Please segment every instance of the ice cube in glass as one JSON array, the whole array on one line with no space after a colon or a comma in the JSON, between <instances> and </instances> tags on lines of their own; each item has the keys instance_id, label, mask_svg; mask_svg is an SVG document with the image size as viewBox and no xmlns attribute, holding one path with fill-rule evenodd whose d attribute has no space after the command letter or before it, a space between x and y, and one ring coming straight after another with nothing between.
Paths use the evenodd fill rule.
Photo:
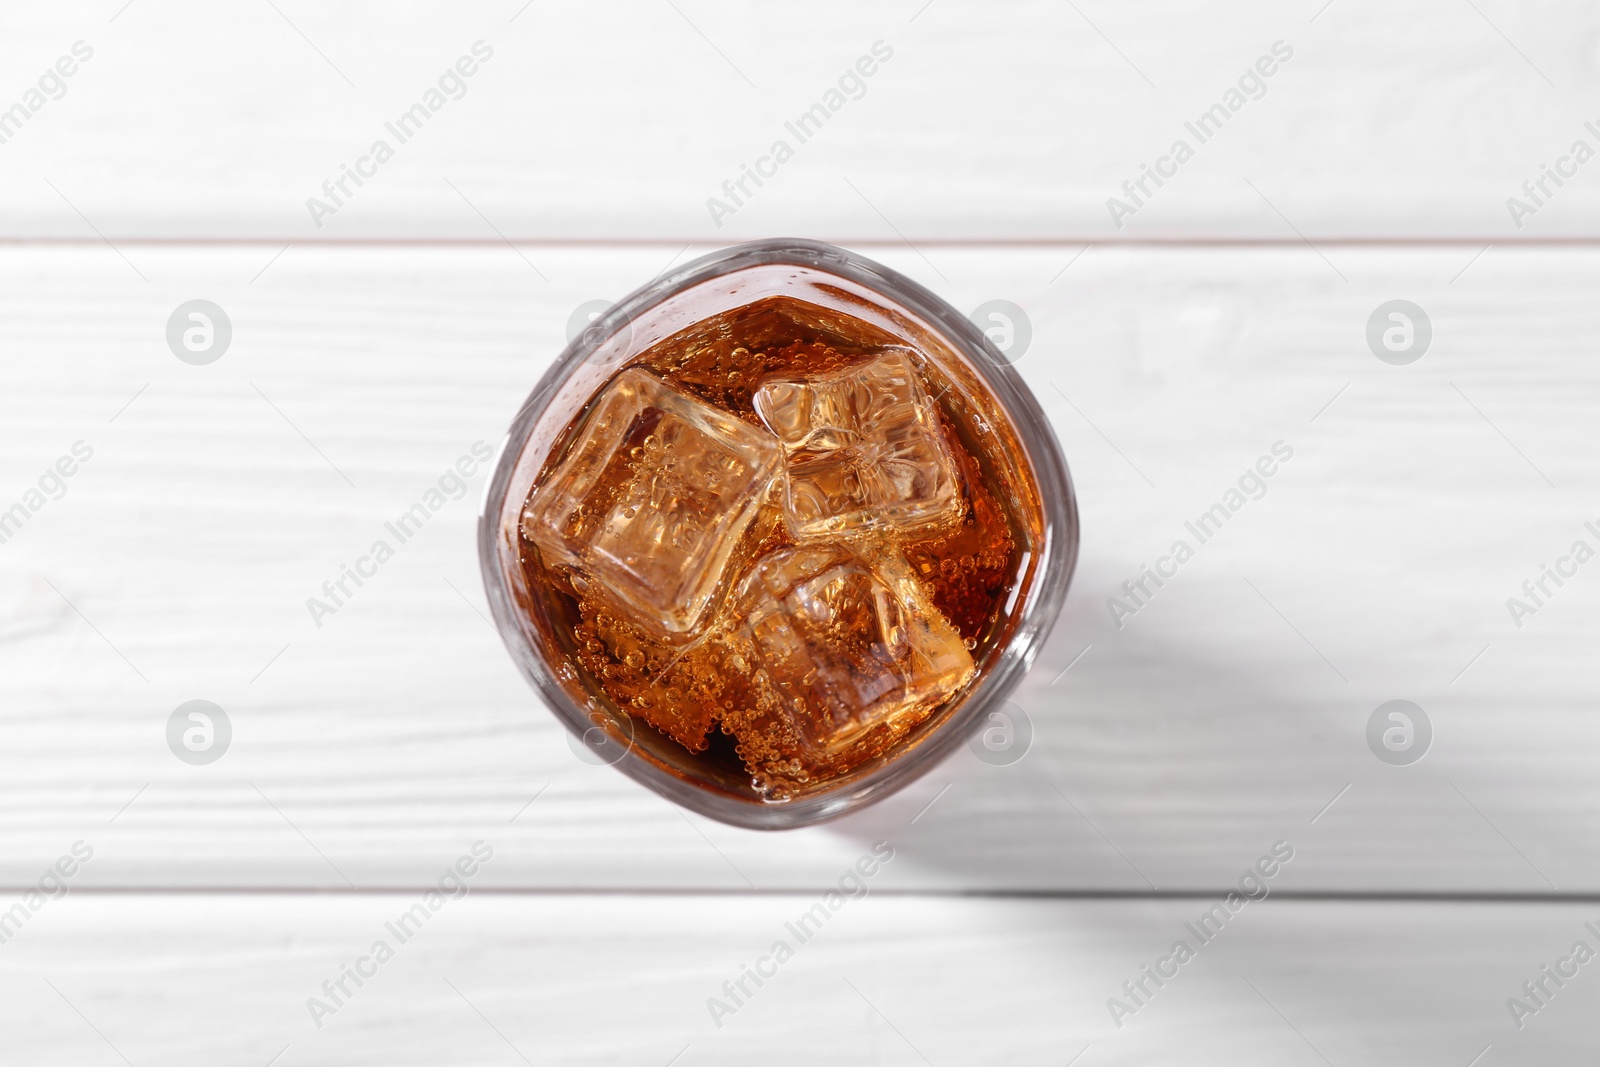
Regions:
<instances>
[{"instance_id":1,"label":"ice cube in glass","mask_svg":"<svg viewBox=\"0 0 1600 1067\"><path fill-rule=\"evenodd\" d=\"M900 552L891 545L858 546L829 544L782 548L762 558L743 581L732 604L744 647L756 676L754 683L772 700L811 755L826 756L850 744L868 730L899 717L929 711L961 688L974 674L974 663L958 632L931 603Z\"/></svg>"},{"instance_id":2,"label":"ice cube in glass","mask_svg":"<svg viewBox=\"0 0 1600 1067\"><path fill-rule=\"evenodd\" d=\"M648 371L631 368L618 376L601 395L562 465L532 493L523 516L523 531L553 566L567 567L572 581L618 602L632 620L669 639L683 639L701 628L718 593L730 555L759 508L781 463L781 448L771 433L670 387Z\"/></svg>"},{"instance_id":3,"label":"ice cube in glass","mask_svg":"<svg viewBox=\"0 0 1600 1067\"><path fill-rule=\"evenodd\" d=\"M907 350L889 348L869 361L820 375L763 381L752 401L764 424L780 438L788 458L784 510L791 531L798 541L851 536L883 529L910 530L955 521L962 507L955 467L932 400L928 397Z\"/></svg>"}]
</instances>

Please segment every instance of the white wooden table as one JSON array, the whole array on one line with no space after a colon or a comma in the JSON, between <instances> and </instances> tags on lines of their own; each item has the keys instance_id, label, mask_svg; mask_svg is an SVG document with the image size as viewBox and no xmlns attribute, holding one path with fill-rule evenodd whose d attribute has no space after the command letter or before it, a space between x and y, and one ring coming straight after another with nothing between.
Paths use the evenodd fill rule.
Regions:
<instances>
[{"instance_id":1,"label":"white wooden table","mask_svg":"<svg viewBox=\"0 0 1600 1067\"><path fill-rule=\"evenodd\" d=\"M1566 163L1600 88L1600 10L1493 2L1228 4L712 3L390 5L96 0L7 11L0 45L0 510L24 507L0 546L0 760L0 1062L82 1064L935 1063L1582 1064L1600 1057L1600 962L1548 980L1579 939L1600 951L1600 678L1600 564L1578 566L1520 619L1506 605L1581 540L1600 550L1599 371L1600 163ZM1000 768L963 752L890 801L821 828L766 836L688 816L610 769L583 762L516 673L486 618L473 541L482 474L320 627L305 603L478 441L493 446L586 301L615 298L696 253L770 234L833 239L913 276L963 309L1006 298L1032 321L1021 370L1053 421L1080 493L1083 553L1064 615L1016 699L1034 730L1026 756ZM1294 456L1130 619L1107 605L1280 441ZM718 227L706 205L879 43L892 54ZM1390 366L1367 347L1368 316L1394 298L1423 308L1433 339L1416 363ZM216 763L182 763L166 744L172 710L197 698L224 708L233 738ZM178 360L164 334L174 308L200 298L226 311L232 343L208 366ZM1420 705L1433 728L1425 758L1393 766L1368 747L1368 717L1396 698ZM803 944L788 929L880 841L895 857ZM1189 932L1278 841L1294 854L1208 943ZM1204 145L1185 130L1281 40L1292 52ZM1105 203L1181 137L1197 150L1118 227ZM305 203L382 137L396 150L317 225ZM472 76L448 79L438 109L404 145L386 130L482 40ZM424 895L474 844L494 854L434 911ZM1516 221L1506 202L1549 165L1573 172ZM1143 976L1184 939L1196 952L1162 986ZM423 902L404 943L386 927ZM80 40L72 77L47 76Z\"/></svg>"}]
</instances>

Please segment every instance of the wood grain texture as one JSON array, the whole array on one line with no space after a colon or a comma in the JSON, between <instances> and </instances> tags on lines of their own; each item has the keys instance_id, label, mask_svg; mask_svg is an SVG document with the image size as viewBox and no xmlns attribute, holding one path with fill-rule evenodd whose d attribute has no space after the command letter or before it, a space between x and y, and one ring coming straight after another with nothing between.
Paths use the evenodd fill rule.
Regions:
<instances>
[{"instance_id":1,"label":"wood grain texture","mask_svg":"<svg viewBox=\"0 0 1600 1067\"><path fill-rule=\"evenodd\" d=\"M549 5L510 0L456 5L286 2L223 9L204 4L77 0L11 12L0 48L0 107L10 107L79 39L95 55L0 148L5 236L270 236L286 240L386 236L733 239L779 232L841 238L1228 237L1557 237L1600 233L1600 186L1587 171L1544 190L1547 204L1518 227L1505 202L1584 137L1600 80L1600 11L1578 3L1430 0L1400 9L1366 0L1117 4L898 0L891 4L756 5L720 0ZM495 55L404 144L385 130L481 39ZM1185 130L1280 41L1294 54L1205 144ZM819 102L878 40L894 55L804 143L784 127ZM1105 202L1184 137L1196 154L1120 229ZM305 203L383 137L396 153L319 228ZM782 138L795 153L719 227L705 203Z\"/></svg>"},{"instance_id":2,"label":"wood grain texture","mask_svg":"<svg viewBox=\"0 0 1600 1067\"><path fill-rule=\"evenodd\" d=\"M1600 992L1591 961L1518 1030L1504 1002L1582 939L1594 946L1595 907L1266 902L1249 905L1203 946L1186 928L1212 901L1076 902L912 899L873 896L847 902L803 945L786 928L817 902L811 897L472 897L449 902L403 945L386 928L414 902L407 896L301 897L231 895L113 899L77 895L48 905L0 953L0 980L16 1021L0 1034L7 1062L141 1064L408 1064L853 1062L881 1064L1208 1064L1468 1064L1540 1065L1590 1062L1597 1051L1592 1023ZM1196 955L1117 1028L1106 1003L1181 938L1199 946ZM384 938L397 950L338 1010L315 1027L306 1002ZM706 1003L782 939L796 951L718 1028Z\"/></svg>"},{"instance_id":3,"label":"wood grain texture","mask_svg":"<svg viewBox=\"0 0 1600 1067\"><path fill-rule=\"evenodd\" d=\"M484 615L473 540L479 477L320 629L304 603L479 440L495 443L584 300L615 297L668 266L662 248L528 250L539 272L510 249L187 249L125 248L139 273L107 248L0 250L0 509L81 439L95 456L0 552L7 630L0 641L0 883L22 886L78 838L98 849L83 884L105 886L410 886L473 838L502 849L487 884L534 887L810 888L826 884L871 840L891 838L903 854L888 884L913 889L1215 889L1274 839L1296 844L1295 889L1550 892L1600 889L1594 659L1600 579L1586 567L1518 629L1504 603L1600 518L1592 428L1600 378L1591 358L1600 257L1591 251L1419 249L1094 250L886 250L880 256L966 308L1002 296L1028 309L1035 339L1018 366L1051 416L1077 482L1084 527L1082 563L1061 622L1016 700L1033 722L1033 748L1013 767L988 767L965 751L892 800L825 828L768 837L690 818L608 769L583 764L516 674ZM1106 605L1280 439L1295 456L1120 630ZM173 307L200 295L224 305L236 329L230 352L208 368L179 363L162 336ZM216 700L233 718L233 748L207 768L179 764L163 742L167 715L192 698ZM1363 728L1376 705L1398 697L1424 706L1437 734L1422 763L1393 768L1368 752ZM1396 295L1427 308L1435 339L1420 363L1388 367L1365 348L1367 315Z\"/></svg>"}]
</instances>

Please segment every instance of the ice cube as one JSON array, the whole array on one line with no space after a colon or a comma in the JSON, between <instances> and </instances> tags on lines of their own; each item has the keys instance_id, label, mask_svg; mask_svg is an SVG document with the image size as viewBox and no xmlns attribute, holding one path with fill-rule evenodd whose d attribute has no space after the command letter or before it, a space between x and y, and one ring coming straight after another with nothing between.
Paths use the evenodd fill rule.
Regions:
<instances>
[{"instance_id":1,"label":"ice cube","mask_svg":"<svg viewBox=\"0 0 1600 1067\"><path fill-rule=\"evenodd\" d=\"M523 515L523 529L551 565L570 567L576 581L596 586L625 609L633 620L665 637L682 639L700 627L719 591L731 552L758 510L781 463L781 445L765 430L669 387L647 371L631 368L618 376L602 393L565 460L532 494Z\"/></svg>"},{"instance_id":2,"label":"ice cube","mask_svg":"<svg viewBox=\"0 0 1600 1067\"><path fill-rule=\"evenodd\" d=\"M799 380L770 380L759 385L752 402L763 422L781 439L787 455L785 517L796 540L855 535L880 528L908 529L952 522L963 509L954 463L935 410L905 349L890 349L866 363Z\"/></svg>"},{"instance_id":3,"label":"ice cube","mask_svg":"<svg viewBox=\"0 0 1600 1067\"><path fill-rule=\"evenodd\" d=\"M780 549L762 558L740 584L734 603L742 652L748 655L757 685L767 689L811 756L826 756L845 748L874 726L926 712L965 685L976 668L959 634L930 601L898 550L884 546L871 548L829 544Z\"/></svg>"}]
</instances>

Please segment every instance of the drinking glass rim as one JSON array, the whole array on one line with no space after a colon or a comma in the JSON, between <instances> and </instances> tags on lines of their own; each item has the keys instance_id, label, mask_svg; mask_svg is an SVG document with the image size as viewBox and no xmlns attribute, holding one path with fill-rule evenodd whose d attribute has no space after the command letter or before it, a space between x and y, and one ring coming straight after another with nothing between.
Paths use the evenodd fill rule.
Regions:
<instances>
[{"instance_id":1,"label":"drinking glass rim","mask_svg":"<svg viewBox=\"0 0 1600 1067\"><path fill-rule=\"evenodd\" d=\"M718 821L750 829L788 829L824 822L893 794L957 748L984 714L1000 707L1027 672L1057 618L1075 567L1079 540L1078 515L1070 474L1049 421L1029 388L982 331L944 299L908 277L843 248L808 239L788 238L748 242L716 250L660 275L618 301L568 344L530 393L498 447L480 503L478 533L480 568L495 626L524 677L568 730L581 738L593 726L588 714L556 679L529 635L521 612L509 593L503 553L505 500L523 452L549 401L597 349L636 319L685 289L754 267L792 264L849 280L922 319L959 352L1012 421L1036 482L1045 525L1038 569L1012 634L978 683L946 719L918 741L916 760L890 759L860 779L781 803L753 801L687 782L630 747L612 766L670 801Z\"/></svg>"}]
</instances>

